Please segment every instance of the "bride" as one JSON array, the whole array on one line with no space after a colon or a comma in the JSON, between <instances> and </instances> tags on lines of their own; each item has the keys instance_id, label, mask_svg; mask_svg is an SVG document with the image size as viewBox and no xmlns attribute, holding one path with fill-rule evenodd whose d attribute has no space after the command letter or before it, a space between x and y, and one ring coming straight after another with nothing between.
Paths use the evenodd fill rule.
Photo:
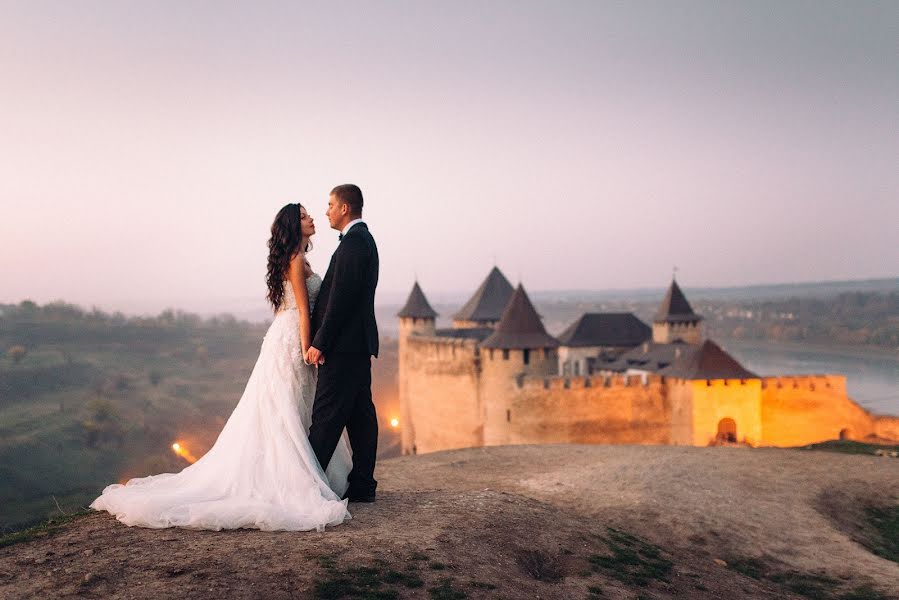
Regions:
<instances>
[{"instance_id":1,"label":"bride","mask_svg":"<svg viewBox=\"0 0 899 600\"><path fill-rule=\"evenodd\" d=\"M201 459L177 473L168 473L129 480L125 485L109 485L90 506L95 510L106 510L126 525L159 528L178 526L199 529L257 528L263 530L322 530L327 525L337 525L350 518L346 500L340 500L348 487L347 476L351 468L351 453L345 431L325 474L317 461L307 438L317 377L317 367L305 364L305 351L311 343L310 316L322 282L305 260L310 238L315 232L313 220L300 204L289 204L279 211L272 226L268 262L268 299L276 313L262 343L260 354L242 396L212 448Z\"/></svg>"}]
</instances>

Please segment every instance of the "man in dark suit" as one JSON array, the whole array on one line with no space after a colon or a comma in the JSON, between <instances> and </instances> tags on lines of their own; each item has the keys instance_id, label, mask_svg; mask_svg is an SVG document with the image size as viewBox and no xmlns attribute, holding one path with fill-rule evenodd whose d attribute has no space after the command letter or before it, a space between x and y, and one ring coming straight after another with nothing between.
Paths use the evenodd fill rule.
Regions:
<instances>
[{"instance_id":1,"label":"man in dark suit","mask_svg":"<svg viewBox=\"0 0 899 600\"><path fill-rule=\"evenodd\" d=\"M371 394L371 356L378 356L378 333L374 309L374 299L379 269L378 251L374 240L362 218L363 198L361 190L356 185L346 184L335 187L331 192L326 214L332 228L341 231L339 245L332 258L311 318L313 340L306 356L307 362L319 364L318 382L314 401L309 440L322 469L326 469L345 427L352 449L353 467L348 477L349 487L345 497L351 501L374 502L377 483L374 476L378 434L377 417Z\"/></svg>"}]
</instances>

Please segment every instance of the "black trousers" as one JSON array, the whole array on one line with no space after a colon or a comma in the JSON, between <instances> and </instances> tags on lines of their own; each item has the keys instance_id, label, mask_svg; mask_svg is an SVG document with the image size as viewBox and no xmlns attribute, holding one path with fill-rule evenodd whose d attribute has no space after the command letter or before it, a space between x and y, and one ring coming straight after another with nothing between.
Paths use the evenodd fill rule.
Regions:
<instances>
[{"instance_id":1,"label":"black trousers","mask_svg":"<svg viewBox=\"0 0 899 600\"><path fill-rule=\"evenodd\" d=\"M352 450L352 469L348 477L349 483L348 496L374 495L377 484L374 475L378 436L378 423L371 392L371 357L366 354L332 354L327 356L325 364L319 367L317 387L314 400L309 440L322 469L327 468L344 428L346 428Z\"/></svg>"}]
</instances>

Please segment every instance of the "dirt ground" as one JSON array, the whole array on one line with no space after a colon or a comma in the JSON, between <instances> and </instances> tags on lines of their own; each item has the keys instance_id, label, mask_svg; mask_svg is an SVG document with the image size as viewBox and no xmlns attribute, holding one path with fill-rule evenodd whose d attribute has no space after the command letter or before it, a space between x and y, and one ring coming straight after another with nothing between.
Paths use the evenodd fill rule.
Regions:
<instances>
[{"instance_id":1,"label":"dirt ground","mask_svg":"<svg viewBox=\"0 0 899 600\"><path fill-rule=\"evenodd\" d=\"M78 519L51 536L0 548L0 598L343 598L548 598L838 598L865 585L873 595L858 598L899 598L899 564L874 555L861 544L860 507L873 503L882 506L899 501L899 459L792 450L639 446L516 446L462 450L386 460L378 463L379 497L373 505L350 505L354 520L322 532L293 532L156 530L125 527L104 512Z\"/></svg>"}]
</instances>

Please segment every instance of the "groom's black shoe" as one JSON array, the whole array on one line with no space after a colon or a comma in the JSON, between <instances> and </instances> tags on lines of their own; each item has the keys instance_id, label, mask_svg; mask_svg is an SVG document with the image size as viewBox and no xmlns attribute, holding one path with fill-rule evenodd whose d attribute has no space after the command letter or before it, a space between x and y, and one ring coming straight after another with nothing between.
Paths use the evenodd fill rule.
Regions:
<instances>
[{"instance_id":1,"label":"groom's black shoe","mask_svg":"<svg viewBox=\"0 0 899 600\"><path fill-rule=\"evenodd\" d=\"M344 500L348 500L350 502L356 502L371 503L375 502L376 498L374 494L351 494L348 492L340 499Z\"/></svg>"}]
</instances>

